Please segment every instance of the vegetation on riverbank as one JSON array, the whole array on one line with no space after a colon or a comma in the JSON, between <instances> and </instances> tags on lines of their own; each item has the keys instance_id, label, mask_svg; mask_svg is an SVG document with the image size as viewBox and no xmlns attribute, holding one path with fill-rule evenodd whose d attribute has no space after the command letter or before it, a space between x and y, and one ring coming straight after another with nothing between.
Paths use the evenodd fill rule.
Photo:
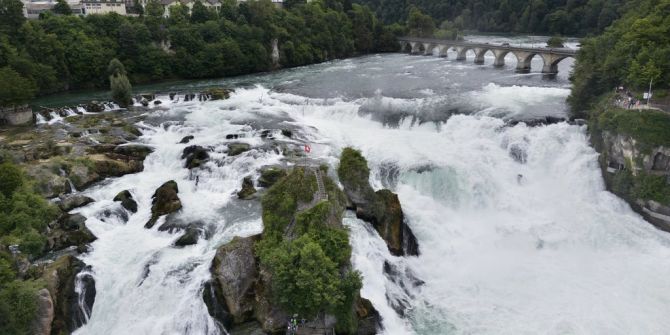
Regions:
<instances>
[{"instance_id":1,"label":"vegetation on riverbank","mask_svg":"<svg viewBox=\"0 0 670 335\"><path fill-rule=\"evenodd\" d=\"M25 278L19 278L18 263L15 257L24 257L10 255L8 247L16 244L21 254L34 258L42 255L45 249L47 224L56 218L59 213L58 209L49 203L33 190L32 185L19 167L9 162L0 164L0 334L31 334L31 325L37 310L37 291L44 287L43 283Z\"/></svg>"},{"instance_id":2,"label":"vegetation on riverbank","mask_svg":"<svg viewBox=\"0 0 670 335\"><path fill-rule=\"evenodd\" d=\"M670 0L636 0L629 3L632 9L628 11L601 35L583 40L571 79L574 87L568 100L576 117L587 117L587 112L604 94L614 91L615 87L623 85L632 91L647 91L651 80L654 90L670 89Z\"/></svg>"},{"instance_id":3,"label":"vegetation on riverbank","mask_svg":"<svg viewBox=\"0 0 670 335\"><path fill-rule=\"evenodd\" d=\"M163 7L156 1L149 2L143 15L139 17L122 16L115 14L81 16L45 14L38 20L25 20L20 0L2 0L4 10L0 11L0 70L19 77L0 76L0 88L16 83L33 89L25 89L25 94L10 94L10 100L1 102L6 105L24 103L32 97L31 90L39 95L73 89L96 88L107 87L107 64L115 57L124 64L130 82L139 83L174 78L216 78L270 70L277 66L292 67L346 57L361 53L396 50L397 45L393 31L379 23L372 12L366 7L338 0L291 4L288 9L277 8L270 0L254 0L237 3L232 0L224 0L219 12L211 10L196 2L191 13L182 5L170 7L170 18L163 17ZM279 64L273 64L272 52L273 39L278 40Z\"/></svg>"}]
</instances>

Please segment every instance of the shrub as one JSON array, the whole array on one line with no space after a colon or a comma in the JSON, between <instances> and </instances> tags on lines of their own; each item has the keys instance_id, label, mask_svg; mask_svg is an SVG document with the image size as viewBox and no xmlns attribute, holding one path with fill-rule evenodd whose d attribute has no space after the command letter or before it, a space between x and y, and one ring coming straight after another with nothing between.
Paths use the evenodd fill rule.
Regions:
<instances>
[{"instance_id":1,"label":"shrub","mask_svg":"<svg viewBox=\"0 0 670 335\"><path fill-rule=\"evenodd\" d=\"M554 48L563 48L564 46L564 40L559 36L552 36L547 42L547 47Z\"/></svg>"},{"instance_id":2,"label":"shrub","mask_svg":"<svg viewBox=\"0 0 670 335\"><path fill-rule=\"evenodd\" d=\"M37 312L37 293L40 287L39 283L31 281L12 281L0 290L0 334L31 335L31 324Z\"/></svg>"}]
</instances>

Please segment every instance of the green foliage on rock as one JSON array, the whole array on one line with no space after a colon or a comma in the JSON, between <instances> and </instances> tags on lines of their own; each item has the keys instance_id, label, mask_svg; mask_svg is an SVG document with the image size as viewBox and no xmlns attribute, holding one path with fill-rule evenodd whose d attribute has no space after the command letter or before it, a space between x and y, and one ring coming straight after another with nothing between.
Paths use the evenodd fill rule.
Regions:
<instances>
[{"instance_id":1,"label":"green foliage on rock","mask_svg":"<svg viewBox=\"0 0 670 335\"><path fill-rule=\"evenodd\" d=\"M37 309L37 291L43 287L43 283L30 280L26 281L18 280L14 257L7 252L7 246L17 244L22 254L33 257L41 256L44 250L46 239L43 233L47 230L47 223L55 219L60 211L33 191L31 184L19 167L7 162L0 165L0 334L32 334L31 325L36 315Z\"/></svg>"},{"instance_id":2,"label":"green foliage on rock","mask_svg":"<svg viewBox=\"0 0 670 335\"><path fill-rule=\"evenodd\" d=\"M623 134L633 137L642 151L647 152L654 147L665 146L670 146L670 115L659 111L650 110L642 112L628 110L600 105L592 111L592 125L602 131L609 131L615 134Z\"/></svg>"},{"instance_id":3,"label":"green foliage on rock","mask_svg":"<svg viewBox=\"0 0 670 335\"><path fill-rule=\"evenodd\" d=\"M297 168L287 176L281 179L271 187L262 199L264 230L264 237L272 238L274 240L280 240L284 232L285 228L289 225L297 210L299 202L306 203L310 202L317 187L315 178L302 168Z\"/></svg>"},{"instance_id":4,"label":"green foliage on rock","mask_svg":"<svg viewBox=\"0 0 670 335\"><path fill-rule=\"evenodd\" d=\"M547 42L547 47L554 48L563 48L564 46L564 39L559 36L552 36Z\"/></svg>"},{"instance_id":5,"label":"green foliage on rock","mask_svg":"<svg viewBox=\"0 0 670 335\"><path fill-rule=\"evenodd\" d=\"M9 163L5 163L0 166L0 244L7 245L17 244L22 252L34 256L39 256L43 251L46 239L42 234L46 229L47 223L55 219L59 212L57 208L50 204L39 195L33 191L32 186L19 168Z\"/></svg>"},{"instance_id":6,"label":"green foliage on rock","mask_svg":"<svg viewBox=\"0 0 670 335\"><path fill-rule=\"evenodd\" d=\"M363 156L360 151L349 147L343 149L340 160L340 163L338 167L338 175L342 183L351 185L352 189L356 189L361 190L365 188L369 188L369 175L370 171L367 164L367 160Z\"/></svg>"},{"instance_id":7,"label":"green foliage on rock","mask_svg":"<svg viewBox=\"0 0 670 335\"><path fill-rule=\"evenodd\" d=\"M633 193L636 198L646 200L652 200L666 205L670 205L670 186L667 182L667 177L655 175L645 173L641 173L639 176L635 177L635 186L633 190Z\"/></svg>"},{"instance_id":8,"label":"green foliage on rock","mask_svg":"<svg viewBox=\"0 0 670 335\"><path fill-rule=\"evenodd\" d=\"M18 281L0 282L0 334L25 335L32 335L32 323L37 313L38 306L37 303L37 293L42 286L42 283L31 281Z\"/></svg>"},{"instance_id":9,"label":"green foliage on rock","mask_svg":"<svg viewBox=\"0 0 670 335\"><path fill-rule=\"evenodd\" d=\"M288 313L298 313L301 317L314 318L320 311L335 315L338 321L337 327L350 333L355 330L356 320L353 310L353 303L358 296L361 280L359 274L348 269L351 252L347 230L340 225L344 208L341 201L343 195L338 196L332 188L334 184L326 178L329 200L321 202L298 213L298 205L310 203L317 188L314 174L301 168L295 168L292 172L282 178L269 189L262 199L264 230L263 237L256 245L256 250L261 266L270 271L272 280L272 300Z\"/></svg>"}]
</instances>

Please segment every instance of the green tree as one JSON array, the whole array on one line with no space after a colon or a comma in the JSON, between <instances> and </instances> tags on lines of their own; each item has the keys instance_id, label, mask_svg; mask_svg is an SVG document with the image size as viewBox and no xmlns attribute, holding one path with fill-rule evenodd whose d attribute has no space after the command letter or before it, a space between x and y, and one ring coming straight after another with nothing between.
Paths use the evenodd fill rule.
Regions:
<instances>
[{"instance_id":1,"label":"green tree","mask_svg":"<svg viewBox=\"0 0 670 335\"><path fill-rule=\"evenodd\" d=\"M196 0L193 5L191 10L191 14L190 21L194 23L203 23L216 18L216 13L207 8L203 4L200 0Z\"/></svg>"},{"instance_id":2,"label":"green tree","mask_svg":"<svg viewBox=\"0 0 670 335\"><path fill-rule=\"evenodd\" d=\"M435 25L433 19L429 16L424 14L420 9L416 7L412 7L410 10L409 15L407 22L407 26L409 30L410 36L423 37L432 37L435 29Z\"/></svg>"},{"instance_id":3,"label":"green tree","mask_svg":"<svg viewBox=\"0 0 670 335\"><path fill-rule=\"evenodd\" d=\"M18 30L22 26L26 19L23 14L23 3L19 0L0 0L0 32L4 32L10 36Z\"/></svg>"},{"instance_id":4,"label":"green tree","mask_svg":"<svg viewBox=\"0 0 670 335\"><path fill-rule=\"evenodd\" d=\"M23 176L21 171L16 165L9 163L0 164L0 192L7 198L11 198L14 193L17 189L23 185Z\"/></svg>"},{"instance_id":5,"label":"green tree","mask_svg":"<svg viewBox=\"0 0 670 335\"><path fill-rule=\"evenodd\" d=\"M10 106L22 104L27 102L34 97L36 89L33 82L23 77L18 73L9 67L0 68L0 106Z\"/></svg>"},{"instance_id":6,"label":"green tree","mask_svg":"<svg viewBox=\"0 0 670 335\"><path fill-rule=\"evenodd\" d=\"M165 12L163 5L161 5L159 1L155 0L152 0L148 1L145 8L146 14L149 17L158 18L162 18Z\"/></svg>"},{"instance_id":7,"label":"green tree","mask_svg":"<svg viewBox=\"0 0 670 335\"><path fill-rule=\"evenodd\" d=\"M66 1L64 0L57 0L57 2L55 6L54 4L53 11L54 13L62 15L71 15L72 11L70 7Z\"/></svg>"},{"instance_id":8,"label":"green tree","mask_svg":"<svg viewBox=\"0 0 670 335\"><path fill-rule=\"evenodd\" d=\"M17 281L13 281L6 285L6 287L0 290L0 333L5 334L27 335L32 334L31 329L31 325L37 313L37 284L29 281L25 282Z\"/></svg>"},{"instance_id":9,"label":"green tree","mask_svg":"<svg viewBox=\"0 0 670 335\"><path fill-rule=\"evenodd\" d=\"M112 99L121 107L127 107L132 104L132 87L127 77L125 69L122 63L117 59L112 59L109 64L108 69Z\"/></svg>"}]
</instances>

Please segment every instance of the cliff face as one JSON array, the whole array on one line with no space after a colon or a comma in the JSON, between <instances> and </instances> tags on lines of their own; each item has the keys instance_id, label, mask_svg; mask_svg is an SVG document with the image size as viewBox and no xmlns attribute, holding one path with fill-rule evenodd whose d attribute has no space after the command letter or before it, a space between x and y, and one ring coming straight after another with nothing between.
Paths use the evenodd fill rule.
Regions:
<instances>
[{"instance_id":1,"label":"cliff face","mask_svg":"<svg viewBox=\"0 0 670 335\"><path fill-rule=\"evenodd\" d=\"M592 144L601 153L599 161L608 190L628 201L633 209L658 228L670 232L670 144L670 115L666 115L660 112L623 110L606 110L592 117L589 124Z\"/></svg>"}]
</instances>

